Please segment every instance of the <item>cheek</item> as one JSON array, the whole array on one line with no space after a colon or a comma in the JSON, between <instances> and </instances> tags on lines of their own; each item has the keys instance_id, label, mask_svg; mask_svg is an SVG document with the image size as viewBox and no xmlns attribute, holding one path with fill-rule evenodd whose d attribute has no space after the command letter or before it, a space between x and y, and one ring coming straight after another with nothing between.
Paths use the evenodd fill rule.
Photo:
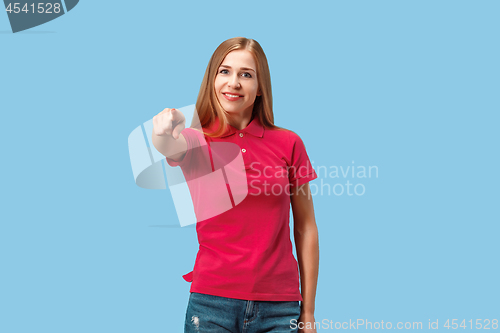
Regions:
<instances>
[{"instance_id":1,"label":"cheek","mask_svg":"<svg viewBox=\"0 0 500 333\"><path fill-rule=\"evenodd\" d=\"M214 83L214 89L216 92L220 89L220 85L217 81L217 79Z\"/></svg>"},{"instance_id":2,"label":"cheek","mask_svg":"<svg viewBox=\"0 0 500 333\"><path fill-rule=\"evenodd\" d=\"M253 91L256 95L259 89L258 84L254 84L253 87Z\"/></svg>"},{"instance_id":3,"label":"cheek","mask_svg":"<svg viewBox=\"0 0 500 333\"><path fill-rule=\"evenodd\" d=\"M255 97L256 97L258 92L258 88L255 87L252 91L252 95Z\"/></svg>"},{"instance_id":4,"label":"cheek","mask_svg":"<svg viewBox=\"0 0 500 333\"><path fill-rule=\"evenodd\" d=\"M218 77L220 76L216 76L214 83L214 88L217 92L218 91L222 88L223 84L223 81Z\"/></svg>"},{"instance_id":5,"label":"cheek","mask_svg":"<svg viewBox=\"0 0 500 333\"><path fill-rule=\"evenodd\" d=\"M214 94L216 99L220 102L219 94L220 88L217 84L217 81L214 85L214 86L213 90L214 88L213 94Z\"/></svg>"},{"instance_id":6,"label":"cheek","mask_svg":"<svg viewBox=\"0 0 500 333\"><path fill-rule=\"evenodd\" d=\"M251 95L256 95L258 91L258 87L256 85L250 84L252 85L247 85L245 88L246 91Z\"/></svg>"}]
</instances>

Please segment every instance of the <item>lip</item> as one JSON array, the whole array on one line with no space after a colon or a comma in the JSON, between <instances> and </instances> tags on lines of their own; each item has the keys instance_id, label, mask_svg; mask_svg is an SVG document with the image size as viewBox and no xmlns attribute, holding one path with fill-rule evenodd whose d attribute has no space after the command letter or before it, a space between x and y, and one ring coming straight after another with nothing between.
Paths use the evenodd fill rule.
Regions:
<instances>
[{"instance_id":1,"label":"lip","mask_svg":"<svg viewBox=\"0 0 500 333\"><path fill-rule=\"evenodd\" d=\"M232 101L236 101L242 98L243 96L239 94L235 94L226 92L222 92L222 94L227 100ZM227 94L234 95L238 95L238 97L232 97L225 95Z\"/></svg>"}]
</instances>

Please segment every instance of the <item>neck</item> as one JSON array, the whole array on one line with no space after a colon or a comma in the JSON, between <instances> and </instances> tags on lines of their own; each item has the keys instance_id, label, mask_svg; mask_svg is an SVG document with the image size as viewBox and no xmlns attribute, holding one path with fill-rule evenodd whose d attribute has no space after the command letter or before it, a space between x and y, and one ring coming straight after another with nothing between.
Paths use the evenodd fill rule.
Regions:
<instances>
[{"instance_id":1,"label":"neck","mask_svg":"<svg viewBox=\"0 0 500 333\"><path fill-rule=\"evenodd\" d=\"M229 124L239 130L241 130L248 126L252 119L252 109L250 109L249 112L234 114L229 113L227 117Z\"/></svg>"}]
</instances>

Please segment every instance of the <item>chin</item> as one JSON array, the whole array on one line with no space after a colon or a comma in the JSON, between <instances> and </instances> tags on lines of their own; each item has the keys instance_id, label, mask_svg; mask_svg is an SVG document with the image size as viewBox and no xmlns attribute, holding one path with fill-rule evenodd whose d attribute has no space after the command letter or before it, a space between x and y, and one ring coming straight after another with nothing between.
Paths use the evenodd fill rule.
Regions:
<instances>
[{"instance_id":1,"label":"chin","mask_svg":"<svg viewBox=\"0 0 500 333\"><path fill-rule=\"evenodd\" d=\"M222 108L228 113L234 114L239 113L240 110L235 108L234 106L229 106L222 104L221 103Z\"/></svg>"}]
</instances>

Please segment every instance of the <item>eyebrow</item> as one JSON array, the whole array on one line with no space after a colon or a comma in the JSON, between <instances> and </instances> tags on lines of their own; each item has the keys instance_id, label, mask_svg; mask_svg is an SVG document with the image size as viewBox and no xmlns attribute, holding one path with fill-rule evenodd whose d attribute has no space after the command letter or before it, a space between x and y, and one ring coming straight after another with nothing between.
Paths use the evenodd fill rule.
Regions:
<instances>
[{"instance_id":1,"label":"eyebrow","mask_svg":"<svg viewBox=\"0 0 500 333\"><path fill-rule=\"evenodd\" d=\"M242 67L239 69L244 70L250 70L256 72L254 69L245 67ZM222 65L219 67L231 68L231 66L226 65Z\"/></svg>"}]
</instances>

